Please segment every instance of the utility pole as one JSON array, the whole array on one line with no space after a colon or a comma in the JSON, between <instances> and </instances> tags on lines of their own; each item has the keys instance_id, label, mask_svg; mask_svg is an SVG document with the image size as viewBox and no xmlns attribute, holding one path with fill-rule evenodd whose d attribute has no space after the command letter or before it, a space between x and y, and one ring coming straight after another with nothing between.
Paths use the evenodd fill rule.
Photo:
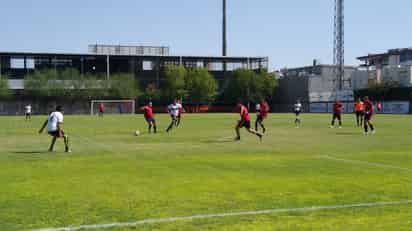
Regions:
<instances>
[{"instance_id":1,"label":"utility pole","mask_svg":"<svg viewBox=\"0 0 412 231\"><path fill-rule=\"evenodd\" d=\"M334 70L334 77L337 82L337 86L338 90L343 90L344 86L345 79L344 74L344 0L335 0L335 4L334 25L334 38L333 63L335 67Z\"/></svg>"},{"instance_id":2,"label":"utility pole","mask_svg":"<svg viewBox=\"0 0 412 231\"><path fill-rule=\"evenodd\" d=\"M223 0L223 15L222 32L223 39L222 42L223 42L222 47L222 56L227 56L227 30L226 26L227 22L226 21L227 14L226 9L226 0Z\"/></svg>"}]
</instances>

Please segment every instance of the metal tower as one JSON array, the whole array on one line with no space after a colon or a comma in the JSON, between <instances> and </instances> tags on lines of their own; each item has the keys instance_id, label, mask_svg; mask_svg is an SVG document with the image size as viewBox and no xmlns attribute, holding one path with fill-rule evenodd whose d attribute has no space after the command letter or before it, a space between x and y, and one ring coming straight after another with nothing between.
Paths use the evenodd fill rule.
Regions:
<instances>
[{"instance_id":1,"label":"metal tower","mask_svg":"<svg viewBox=\"0 0 412 231\"><path fill-rule=\"evenodd\" d=\"M337 83L338 90L342 90L344 87L345 78L344 80L344 0L335 0L335 4L334 25L334 38L333 63L336 67L334 72Z\"/></svg>"},{"instance_id":2,"label":"metal tower","mask_svg":"<svg viewBox=\"0 0 412 231\"><path fill-rule=\"evenodd\" d=\"M223 0L223 15L222 32L222 37L223 35L222 42L222 56L227 56L227 42L226 19L227 15L226 10L226 0Z\"/></svg>"}]
</instances>

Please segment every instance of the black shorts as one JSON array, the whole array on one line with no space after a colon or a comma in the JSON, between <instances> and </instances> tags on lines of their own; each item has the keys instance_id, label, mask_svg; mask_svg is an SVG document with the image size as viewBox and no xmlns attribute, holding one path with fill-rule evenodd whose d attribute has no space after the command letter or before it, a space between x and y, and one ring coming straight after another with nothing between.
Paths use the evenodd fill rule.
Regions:
<instances>
[{"instance_id":1,"label":"black shorts","mask_svg":"<svg viewBox=\"0 0 412 231\"><path fill-rule=\"evenodd\" d=\"M240 127L238 128L243 128L244 127L248 129L252 128L251 127L251 125L250 120L246 121L239 121L238 126Z\"/></svg>"},{"instance_id":2,"label":"black shorts","mask_svg":"<svg viewBox=\"0 0 412 231\"><path fill-rule=\"evenodd\" d=\"M257 121L261 121L261 123L264 119L265 118L261 115L257 115Z\"/></svg>"},{"instance_id":3,"label":"black shorts","mask_svg":"<svg viewBox=\"0 0 412 231\"><path fill-rule=\"evenodd\" d=\"M151 118L145 118L146 122L149 123L153 123L154 124L155 123L155 119L153 117Z\"/></svg>"},{"instance_id":4,"label":"black shorts","mask_svg":"<svg viewBox=\"0 0 412 231\"><path fill-rule=\"evenodd\" d=\"M299 116L301 112L302 111L296 110L294 112L296 116Z\"/></svg>"},{"instance_id":5,"label":"black shorts","mask_svg":"<svg viewBox=\"0 0 412 231\"><path fill-rule=\"evenodd\" d=\"M57 130L55 131L50 131L47 133L51 136L56 137L60 137L59 131ZM61 131L61 133L64 137L64 131Z\"/></svg>"},{"instance_id":6,"label":"black shorts","mask_svg":"<svg viewBox=\"0 0 412 231\"><path fill-rule=\"evenodd\" d=\"M335 120L336 119L341 120L341 114L339 113L334 113L333 116L333 120Z\"/></svg>"},{"instance_id":7,"label":"black shorts","mask_svg":"<svg viewBox=\"0 0 412 231\"><path fill-rule=\"evenodd\" d=\"M31 116L31 113L26 113L26 116Z\"/></svg>"},{"instance_id":8,"label":"black shorts","mask_svg":"<svg viewBox=\"0 0 412 231\"><path fill-rule=\"evenodd\" d=\"M364 111L356 111L356 115L357 117L364 116L365 115Z\"/></svg>"},{"instance_id":9,"label":"black shorts","mask_svg":"<svg viewBox=\"0 0 412 231\"><path fill-rule=\"evenodd\" d=\"M369 121L372 120L373 114L371 113L364 113L364 119L365 121Z\"/></svg>"}]
</instances>

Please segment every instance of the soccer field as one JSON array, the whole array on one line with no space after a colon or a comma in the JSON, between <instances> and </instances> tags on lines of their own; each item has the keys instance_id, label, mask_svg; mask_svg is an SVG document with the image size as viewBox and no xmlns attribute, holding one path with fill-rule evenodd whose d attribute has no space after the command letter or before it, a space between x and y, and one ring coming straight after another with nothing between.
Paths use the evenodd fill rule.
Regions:
<instances>
[{"instance_id":1,"label":"soccer field","mask_svg":"<svg viewBox=\"0 0 412 231\"><path fill-rule=\"evenodd\" d=\"M0 117L0 231L50 229L46 230L101 230L107 225L108 230L304 230L412 230L412 116L378 115L374 118L377 132L374 136L364 136L362 130L355 127L354 115L344 115L342 129L329 129L330 115L304 114L302 127L297 129L293 127L294 114L271 114L265 122L268 130L262 142L241 129L242 141L234 142L234 127L239 115L233 114L184 114L181 126L168 134L164 132L169 122L169 116L158 114L157 119L160 134L146 134L146 125L141 115L131 116L107 116L103 118L88 116L65 116L65 131L70 136L73 153L65 154L62 140L57 141L55 153L47 153L50 137L36 133L46 118L42 116L34 117L31 122L25 122L23 117ZM141 136L133 136L136 129L142 132ZM53 229L67 227L74 229Z\"/></svg>"}]
</instances>

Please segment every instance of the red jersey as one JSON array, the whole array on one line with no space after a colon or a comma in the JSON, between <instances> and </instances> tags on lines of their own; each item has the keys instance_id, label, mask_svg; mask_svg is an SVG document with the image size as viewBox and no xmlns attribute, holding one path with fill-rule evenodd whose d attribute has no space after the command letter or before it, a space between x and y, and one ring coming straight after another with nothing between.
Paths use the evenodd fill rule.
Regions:
<instances>
[{"instance_id":1,"label":"red jersey","mask_svg":"<svg viewBox=\"0 0 412 231\"><path fill-rule=\"evenodd\" d=\"M101 113L105 111L105 107L103 103L100 103L99 106L99 112L101 112Z\"/></svg>"},{"instance_id":2,"label":"red jersey","mask_svg":"<svg viewBox=\"0 0 412 231\"><path fill-rule=\"evenodd\" d=\"M370 100L366 100L364 103L365 107L365 112L368 114L373 114L374 112L373 104Z\"/></svg>"},{"instance_id":3,"label":"red jersey","mask_svg":"<svg viewBox=\"0 0 412 231\"><path fill-rule=\"evenodd\" d=\"M250 116L248 110L244 105L240 105L240 113L241 121L250 121Z\"/></svg>"},{"instance_id":4,"label":"red jersey","mask_svg":"<svg viewBox=\"0 0 412 231\"><path fill-rule=\"evenodd\" d=\"M260 115L264 118L266 118L268 114L269 110L269 106L267 102L262 102L261 105L260 111Z\"/></svg>"},{"instance_id":5,"label":"red jersey","mask_svg":"<svg viewBox=\"0 0 412 231\"><path fill-rule=\"evenodd\" d=\"M341 114L342 112L343 107L342 103L338 102L335 102L333 106L333 112L336 114Z\"/></svg>"},{"instance_id":6,"label":"red jersey","mask_svg":"<svg viewBox=\"0 0 412 231\"><path fill-rule=\"evenodd\" d=\"M150 106L144 106L142 109L144 113L144 117L147 118L153 118L154 114L153 112L153 108Z\"/></svg>"}]
</instances>

